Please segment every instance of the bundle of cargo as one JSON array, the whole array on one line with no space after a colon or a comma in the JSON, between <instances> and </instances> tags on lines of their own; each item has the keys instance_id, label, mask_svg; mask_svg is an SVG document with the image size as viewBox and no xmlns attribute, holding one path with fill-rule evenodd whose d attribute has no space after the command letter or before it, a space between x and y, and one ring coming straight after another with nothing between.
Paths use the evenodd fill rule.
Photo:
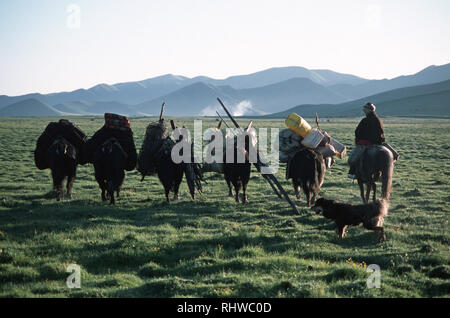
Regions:
<instances>
[{"instance_id":1,"label":"bundle of cargo","mask_svg":"<svg viewBox=\"0 0 450 318\"><path fill-rule=\"evenodd\" d=\"M44 131L38 139L36 144L36 148L34 152L34 159L37 168L41 170L49 168L47 160L47 153L49 148L58 137L62 137L72 144L78 151L79 164L85 164L84 147L86 142L87 136L81 129L71 122L65 119L61 119L57 122L53 122L49 123Z\"/></svg>"},{"instance_id":2,"label":"bundle of cargo","mask_svg":"<svg viewBox=\"0 0 450 318\"><path fill-rule=\"evenodd\" d=\"M156 155L160 150L163 144L164 140L168 139L169 135L169 130L164 121L164 119L160 119L159 122L150 122L146 129L146 133L144 139L141 149L139 153L137 164L137 170L141 173L142 177L152 175L156 173Z\"/></svg>"},{"instance_id":3,"label":"bundle of cargo","mask_svg":"<svg viewBox=\"0 0 450 318\"><path fill-rule=\"evenodd\" d=\"M211 161L216 154L213 141L215 140L216 136L220 136L222 139L222 149L225 153L226 149L225 129L220 129L220 123L218 128L210 128L205 131L204 135L204 139L209 142L208 146L205 151L205 159L201 166L201 170L204 174L204 172L214 172L223 174L224 172L223 155L221 162Z\"/></svg>"},{"instance_id":4,"label":"bundle of cargo","mask_svg":"<svg viewBox=\"0 0 450 318\"><path fill-rule=\"evenodd\" d=\"M132 131L130 127L130 123L127 117L115 114L105 113L104 117L105 119L105 125L94 134L86 143L85 149L86 159L87 162L93 163L93 159L96 149L109 139L114 138L117 140L127 155L127 160L125 166L125 170L130 171L136 167L137 155Z\"/></svg>"},{"instance_id":5,"label":"bundle of cargo","mask_svg":"<svg viewBox=\"0 0 450 318\"><path fill-rule=\"evenodd\" d=\"M202 194L202 188L201 181L203 181L203 172L200 165L195 157L194 145L188 135L185 141L190 144L191 150L191 156L189 162L182 161L181 163L186 179L190 194L193 200L195 200L195 189ZM176 141L176 143L183 141L183 132L180 128L176 128L175 122L171 119L171 126L173 130L173 134L180 137ZM187 129L183 125L183 130Z\"/></svg>"},{"instance_id":6,"label":"bundle of cargo","mask_svg":"<svg viewBox=\"0 0 450 318\"><path fill-rule=\"evenodd\" d=\"M280 162L286 163L295 153L303 148L301 142L303 138L291 130L289 129L284 129L279 132L278 145L279 152L280 156Z\"/></svg>"},{"instance_id":7,"label":"bundle of cargo","mask_svg":"<svg viewBox=\"0 0 450 318\"><path fill-rule=\"evenodd\" d=\"M109 128L127 131L128 130L130 130L130 122L128 118L127 117L109 113L105 113L104 115L105 121L105 126Z\"/></svg>"},{"instance_id":8,"label":"bundle of cargo","mask_svg":"<svg viewBox=\"0 0 450 318\"><path fill-rule=\"evenodd\" d=\"M302 117L294 113L292 113L286 118L285 123L288 128L279 132L279 140L280 162L287 162L300 150L304 147L312 149L321 154L326 158L336 156L341 159L346 155L346 147L335 139L329 136L327 132L319 130L321 128L312 128ZM315 119L318 125L318 118Z\"/></svg>"},{"instance_id":9,"label":"bundle of cargo","mask_svg":"<svg viewBox=\"0 0 450 318\"><path fill-rule=\"evenodd\" d=\"M187 183L192 199L195 200L195 192L196 190L202 193L202 188L201 181L204 181L199 161L195 158L194 145L191 141L188 134L187 139L183 140L186 135L186 129L184 126L181 129L176 127L175 122L171 119L171 125L173 132L172 136L167 138L168 139L174 138L175 140L172 145L172 147L181 142L187 142L187 144L190 148L190 152L191 156L187 159L187 163L184 159L183 152L185 145L180 148L180 155L183 156L181 162L176 165L181 165L181 166L186 178Z\"/></svg>"}]
</instances>

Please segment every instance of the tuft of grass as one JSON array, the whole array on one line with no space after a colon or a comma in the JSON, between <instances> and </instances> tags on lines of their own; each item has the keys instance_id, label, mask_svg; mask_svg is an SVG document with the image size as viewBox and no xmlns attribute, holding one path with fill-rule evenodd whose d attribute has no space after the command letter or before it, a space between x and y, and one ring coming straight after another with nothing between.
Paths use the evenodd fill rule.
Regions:
<instances>
[{"instance_id":1,"label":"tuft of grass","mask_svg":"<svg viewBox=\"0 0 450 318\"><path fill-rule=\"evenodd\" d=\"M435 278L446 279L450 279L450 266L448 265L441 265L435 267L430 270L429 275L430 277Z\"/></svg>"},{"instance_id":2,"label":"tuft of grass","mask_svg":"<svg viewBox=\"0 0 450 318\"><path fill-rule=\"evenodd\" d=\"M330 283L342 280L347 281L353 281L364 278L366 276L363 271L359 268L351 267L341 267L343 268L339 268L335 269L330 273L325 276L326 281Z\"/></svg>"}]
</instances>

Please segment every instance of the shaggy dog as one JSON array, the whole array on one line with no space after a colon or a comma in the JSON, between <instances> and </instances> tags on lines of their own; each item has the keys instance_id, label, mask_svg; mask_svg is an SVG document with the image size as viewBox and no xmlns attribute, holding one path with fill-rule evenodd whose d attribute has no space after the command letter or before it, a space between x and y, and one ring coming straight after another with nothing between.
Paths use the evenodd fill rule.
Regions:
<instances>
[{"instance_id":1,"label":"shaggy dog","mask_svg":"<svg viewBox=\"0 0 450 318\"><path fill-rule=\"evenodd\" d=\"M336 231L340 239L344 237L347 226L356 226L362 223L365 229L376 231L381 242L386 240L383 227L384 217L387 217L389 205L387 200L383 199L376 200L375 202L361 205L353 205L323 198L319 198L311 209L315 211L318 214L322 214L324 217L335 221L337 227Z\"/></svg>"}]
</instances>

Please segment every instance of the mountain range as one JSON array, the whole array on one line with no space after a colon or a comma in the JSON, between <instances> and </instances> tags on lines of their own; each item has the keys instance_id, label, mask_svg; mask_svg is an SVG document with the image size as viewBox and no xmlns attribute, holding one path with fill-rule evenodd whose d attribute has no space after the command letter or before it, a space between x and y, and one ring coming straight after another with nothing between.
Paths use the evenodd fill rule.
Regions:
<instances>
[{"instance_id":1,"label":"mountain range","mask_svg":"<svg viewBox=\"0 0 450 318\"><path fill-rule=\"evenodd\" d=\"M158 114L162 102L166 102L165 115L194 116L203 116L214 115L219 108L216 98L220 97L236 116L270 115L281 116L291 109L301 110L302 117L307 112L326 111L328 116L357 115L352 112L367 100L377 103L382 103L380 110L387 114L406 115L411 113L401 113L407 109L401 102L406 102L419 108L414 113L420 115L437 115L450 116L450 107L446 93L448 81L450 77L450 63L439 66L430 66L415 74L380 80L370 80L348 74L344 74L328 70L309 70L299 66L273 68L251 74L234 76L223 79L215 79L203 76L191 78L169 74L140 81L114 84L100 84L88 89L79 89L74 91L45 94L36 93L17 96L0 95L0 116L51 116L74 115L93 115L111 112L132 116L153 115Z\"/></svg>"},{"instance_id":2,"label":"mountain range","mask_svg":"<svg viewBox=\"0 0 450 318\"><path fill-rule=\"evenodd\" d=\"M377 114L384 116L408 116L425 117L429 116L438 117L450 117L450 80L445 81L432 84L423 85L401 88L369 96L353 101L337 104L317 104L301 105L279 112L271 114L270 117L284 117L293 112L300 114L305 117L314 117L316 113L320 117L351 117L363 115L362 106L369 101L375 104Z\"/></svg>"}]
</instances>

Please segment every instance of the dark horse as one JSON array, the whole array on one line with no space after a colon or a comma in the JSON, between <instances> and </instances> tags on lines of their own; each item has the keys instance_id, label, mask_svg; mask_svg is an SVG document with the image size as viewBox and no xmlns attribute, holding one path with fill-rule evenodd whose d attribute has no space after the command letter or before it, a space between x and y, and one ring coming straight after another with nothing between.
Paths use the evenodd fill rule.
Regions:
<instances>
[{"instance_id":1,"label":"dark horse","mask_svg":"<svg viewBox=\"0 0 450 318\"><path fill-rule=\"evenodd\" d=\"M388 149L380 144L375 146L369 146L364 150L356 169L356 175L360 191L361 197L364 203L368 203L369 201L371 188L373 191L373 200L375 203L376 197L376 184L374 183L381 179L382 185L382 197L389 200L392 184L392 180L394 164L393 153ZM364 196L364 184L367 184L367 191Z\"/></svg>"}]
</instances>

